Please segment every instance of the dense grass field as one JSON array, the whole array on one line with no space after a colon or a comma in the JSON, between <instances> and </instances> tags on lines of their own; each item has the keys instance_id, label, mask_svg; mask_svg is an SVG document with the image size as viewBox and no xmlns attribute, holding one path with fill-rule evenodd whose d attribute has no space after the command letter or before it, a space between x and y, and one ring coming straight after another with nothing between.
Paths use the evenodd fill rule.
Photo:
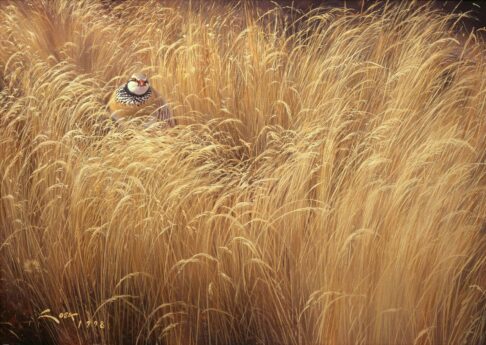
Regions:
<instances>
[{"instance_id":1,"label":"dense grass field","mask_svg":"<svg viewBox=\"0 0 486 345\"><path fill-rule=\"evenodd\" d=\"M103 1L34 0L0 3L0 322L0 343L27 344L314 345L333 344L486 344L486 65L484 44L473 34L460 41L454 37L461 18L408 2L382 4L363 12L318 9L307 13L276 7L265 13L248 4L135 1L116 3ZM108 120L106 103L113 90L136 71L144 71L169 103L179 125L169 129L156 125L146 129L137 121L119 127Z\"/></svg>"}]
</instances>

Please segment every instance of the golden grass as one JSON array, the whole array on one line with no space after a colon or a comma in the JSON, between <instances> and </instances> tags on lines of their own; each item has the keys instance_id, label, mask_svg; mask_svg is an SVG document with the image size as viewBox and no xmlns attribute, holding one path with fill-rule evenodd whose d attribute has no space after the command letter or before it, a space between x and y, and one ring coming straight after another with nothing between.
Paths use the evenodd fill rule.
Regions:
<instances>
[{"instance_id":1,"label":"golden grass","mask_svg":"<svg viewBox=\"0 0 486 345\"><path fill-rule=\"evenodd\" d=\"M456 17L441 15L427 6L386 4L364 13L320 10L305 14L278 8L264 14L246 6L208 5L192 8L184 1L162 5L154 1L133 1L115 5L92 1L40 1L3 3L0 9L0 86L0 255L3 334L21 334L11 316L27 318L44 343L73 344L478 344L486 342L486 234L481 231L486 216L486 64L482 43L473 35L460 44L454 37ZM138 69L152 75L152 82L170 103L179 125L174 129L131 127L116 128L106 121L105 103L113 89ZM89 321L104 322L105 329L85 324ZM65 319L64 311L79 314Z\"/></svg>"}]
</instances>

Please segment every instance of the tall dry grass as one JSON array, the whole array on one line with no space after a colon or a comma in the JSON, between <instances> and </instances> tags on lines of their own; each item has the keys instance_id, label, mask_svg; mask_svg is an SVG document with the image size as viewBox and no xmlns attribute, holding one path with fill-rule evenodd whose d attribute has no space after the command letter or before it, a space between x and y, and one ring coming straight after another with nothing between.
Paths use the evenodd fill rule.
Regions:
<instances>
[{"instance_id":1,"label":"tall dry grass","mask_svg":"<svg viewBox=\"0 0 486 345\"><path fill-rule=\"evenodd\" d=\"M278 8L264 14L247 5L193 4L183 1L163 5L155 1L108 2L40 0L3 3L0 9L0 68L2 90L0 94L0 239L2 332L4 339L30 334L33 343L82 344L477 344L486 342L486 234L481 230L486 216L486 64L482 42L473 35L460 44L453 36L458 19L412 3L386 4L363 13L318 10L305 14ZM135 70L144 70L169 102L180 125L171 129L131 127L117 128L106 122L105 102L113 90ZM59 318L62 312L79 313L71 319ZM103 321L105 327L86 325L87 321Z\"/></svg>"}]
</instances>

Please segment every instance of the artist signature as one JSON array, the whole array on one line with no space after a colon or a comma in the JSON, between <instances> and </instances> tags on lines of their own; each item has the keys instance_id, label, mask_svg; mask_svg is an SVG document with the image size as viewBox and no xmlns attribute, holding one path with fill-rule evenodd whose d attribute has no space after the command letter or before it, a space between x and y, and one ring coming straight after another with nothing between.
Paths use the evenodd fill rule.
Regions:
<instances>
[{"instance_id":1,"label":"artist signature","mask_svg":"<svg viewBox=\"0 0 486 345\"><path fill-rule=\"evenodd\" d=\"M71 320L76 324L77 322L77 328L85 327L88 328L97 328L103 330L106 326L104 320L96 320L90 319L86 320L82 320L78 313L68 312L60 312L57 317L52 315L50 309L45 309L47 310L42 311L38 317L38 319L48 319L53 321L57 324L62 324L60 323L67 320Z\"/></svg>"}]
</instances>

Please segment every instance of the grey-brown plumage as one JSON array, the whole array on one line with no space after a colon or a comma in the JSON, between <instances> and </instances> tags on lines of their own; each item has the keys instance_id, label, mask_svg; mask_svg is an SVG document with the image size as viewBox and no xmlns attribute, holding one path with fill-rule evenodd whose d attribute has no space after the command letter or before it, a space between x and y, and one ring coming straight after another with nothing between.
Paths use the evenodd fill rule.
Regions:
<instances>
[{"instance_id":1,"label":"grey-brown plumage","mask_svg":"<svg viewBox=\"0 0 486 345\"><path fill-rule=\"evenodd\" d=\"M164 121L171 127L175 126L175 122L168 106L164 99L160 96L158 92L151 87L147 78L144 74L136 73L126 83L115 90L108 104L112 119L116 121L123 119L129 119L140 116L146 115L150 115L151 119L148 124L158 121Z\"/></svg>"}]
</instances>

